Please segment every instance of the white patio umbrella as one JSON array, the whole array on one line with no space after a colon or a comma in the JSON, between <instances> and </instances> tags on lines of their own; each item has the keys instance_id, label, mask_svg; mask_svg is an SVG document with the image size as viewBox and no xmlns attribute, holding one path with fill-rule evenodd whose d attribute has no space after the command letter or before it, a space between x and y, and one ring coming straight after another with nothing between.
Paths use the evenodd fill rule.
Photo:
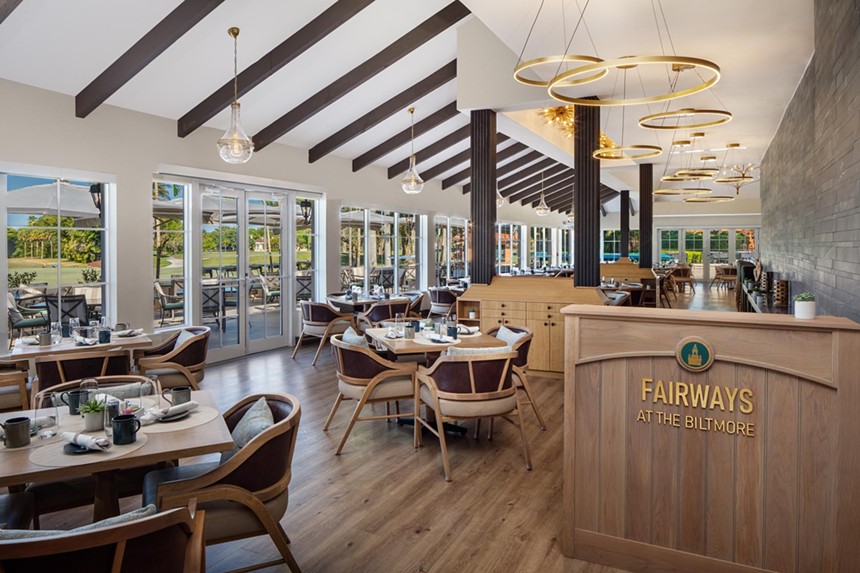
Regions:
<instances>
[{"instance_id":1,"label":"white patio umbrella","mask_svg":"<svg viewBox=\"0 0 860 573\"><path fill-rule=\"evenodd\" d=\"M7 193L7 211L11 213L41 215L59 215L65 217L72 217L78 219L99 219L100 213L94 203L88 187L76 185L62 181L59 184L59 191L56 183L42 184L12 190Z\"/></svg>"}]
</instances>

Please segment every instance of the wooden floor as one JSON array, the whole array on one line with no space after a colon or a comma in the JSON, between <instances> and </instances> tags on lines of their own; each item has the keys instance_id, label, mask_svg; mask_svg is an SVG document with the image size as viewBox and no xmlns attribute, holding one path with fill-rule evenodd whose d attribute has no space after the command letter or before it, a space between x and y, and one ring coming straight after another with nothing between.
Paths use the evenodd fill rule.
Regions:
<instances>
[{"instance_id":1,"label":"wooden floor","mask_svg":"<svg viewBox=\"0 0 860 573\"><path fill-rule=\"evenodd\" d=\"M265 391L291 393L300 399L303 411L293 468L288 511L282 523L291 539L293 552L304 573L377 572L526 572L609 573L617 570L566 558L561 555L562 450L563 380L533 377L532 384L548 428L541 433L530 410L525 417L534 470L525 471L517 430L507 423L497 423L494 440L452 437L448 440L454 482L444 482L437 440L426 435L423 449L412 449L412 427L378 421L358 422L341 456L333 455L352 409L350 402L341 407L329 433L321 429L337 393L332 354L325 348L315 368L310 365L316 345L302 347L294 361L286 348L208 367L203 387L213 392L222 411L247 394ZM208 572L217 572L277 558L276 550L267 536L209 548L207 555ZM679 295L675 308L731 309L734 293L698 288L696 295ZM86 523L92 513L83 509L43 517L43 527L62 529ZM123 500L123 511L139 506L139 498ZM287 571L282 565L266 571Z\"/></svg>"}]
</instances>

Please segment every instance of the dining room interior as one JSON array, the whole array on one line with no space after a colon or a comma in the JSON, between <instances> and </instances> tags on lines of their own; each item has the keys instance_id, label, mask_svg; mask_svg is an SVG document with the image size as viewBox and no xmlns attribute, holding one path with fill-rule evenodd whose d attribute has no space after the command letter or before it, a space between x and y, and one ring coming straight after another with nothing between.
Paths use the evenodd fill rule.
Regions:
<instances>
[{"instance_id":1,"label":"dining room interior","mask_svg":"<svg viewBox=\"0 0 860 573\"><path fill-rule=\"evenodd\" d=\"M166 0L138 3L0 0L0 103L6 136L0 139L0 201L8 318L0 327L0 571L340 571L788 572L860 570L860 418L860 394L850 377L860 366L860 15L855 0L727 0L717 6L679 0L628 0L621 4L575 0L317 0L313 2Z\"/></svg>"}]
</instances>

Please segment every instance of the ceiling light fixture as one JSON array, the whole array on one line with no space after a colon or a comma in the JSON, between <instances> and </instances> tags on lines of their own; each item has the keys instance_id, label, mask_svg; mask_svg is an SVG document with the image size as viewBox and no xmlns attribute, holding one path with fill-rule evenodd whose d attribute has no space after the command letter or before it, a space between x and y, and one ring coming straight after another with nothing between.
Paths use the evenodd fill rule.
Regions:
<instances>
[{"instance_id":1,"label":"ceiling light fixture","mask_svg":"<svg viewBox=\"0 0 860 573\"><path fill-rule=\"evenodd\" d=\"M404 192L408 194L418 194L423 190L424 182L418 173L416 167L416 158L414 152L414 114L415 108L408 108L411 120L410 145L410 154L409 167L401 182L401 186Z\"/></svg>"},{"instance_id":2,"label":"ceiling light fixture","mask_svg":"<svg viewBox=\"0 0 860 573\"><path fill-rule=\"evenodd\" d=\"M505 197L501 195L501 194L497 187L496 194L496 206L497 208L501 208L505 203Z\"/></svg>"},{"instance_id":3,"label":"ceiling light fixture","mask_svg":"<svg viewBox=\"0 0 860 573\"><path fill-rule=\"evenodd\" d=\"M725 146L727 148L719 174L714 180L715 183L738 185L736 189L739 193L739 187L754 180L752 173L757 167L756 165L746 162L742 156L738 162L738 157L741 146L739 143L730 143Z\"/></svg>"},{"instance_id":4,"label":"ceiling light fixture","mask_svg":"<svg viewBox=\"0 0 860 573\"><path fill-rule=\"evenodd\" d=\"M547 124L559 130L569 138L573 138L575 131L575 109L572 105L543 108L538 113ZM613 147L616 144L601 130L599 134L599 144L601 148Z\"/></svg>"},{"instance_id":5,"label":"ceiling light fixture","mask_svg":"<svg viewBox=\"0 0 860 573\"><path fill-rule=\"evenodd\" d=\"M726 195L708 195L706 196L696 196L688 197L684 198L684 202L691 203L718 203L734 201L735 197Z\"/></svg>"},{"instance_id":6,"label":"ceiling light fixture","mask_svg":"<svg viewBox=\"0 0 860 573\"><path fill-rule=\"evenodd\" d=\"M542 170L541 175L541 190L540 201L538 205L535 210L537 215L542 217L550 214L550 209L547 205L545 201L544 192L544 173Z\"/></svg>"},{"instance_id":7,"label":"ceiling light fixture","mask_svg":"<svg viewBox=\"0 0 860 573\"><path fill-rule=\"evenodd\" d=\"M719 125L729 122L732 118L732 114L725 110L686 108L647 115L639 119L639 127L656 130L672 130L705 128Z\"/></svg>"},{"instance_id":8,"label":"ceiling light fixture","mask_svg":"<svg viewBox=\"0 0 860 573\"><path fill-rule=\"evenodd\" d=\"M231 119L229 128L217 142L220 156L225 162L232 164L240 164L245 163L251 158L254 148L254 143L242 127L240 121L240 106L238 99L237 38L240 32L239 27L232 27L228 29L228 34L233 38L234 46L234 99L231 105Z\"/></svg>"}]
</instances>

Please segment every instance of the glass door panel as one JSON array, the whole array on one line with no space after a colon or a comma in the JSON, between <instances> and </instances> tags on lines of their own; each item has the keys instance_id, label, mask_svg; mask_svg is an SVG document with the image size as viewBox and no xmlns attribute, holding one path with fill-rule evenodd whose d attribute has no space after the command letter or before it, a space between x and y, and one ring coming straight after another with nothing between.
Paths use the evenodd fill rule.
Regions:
<instances>
[{"instance_id":1,"label":"glass door panel","mask_svg":"<svg viewBox=\"0 0 860 573\"><path fill-rule=\"evenodd\" d=\"M284 313L282 301L282 285L285 285L282 261L282 242L283 230L280 222L287 220L283 215L285 204L285 197L247 192L246 196L247 218L247 243L248 313L248 339L249 351L259 351L270 346L263 341L277 340L279 345L285 342Z\"/></svg>"}]
</instances>

